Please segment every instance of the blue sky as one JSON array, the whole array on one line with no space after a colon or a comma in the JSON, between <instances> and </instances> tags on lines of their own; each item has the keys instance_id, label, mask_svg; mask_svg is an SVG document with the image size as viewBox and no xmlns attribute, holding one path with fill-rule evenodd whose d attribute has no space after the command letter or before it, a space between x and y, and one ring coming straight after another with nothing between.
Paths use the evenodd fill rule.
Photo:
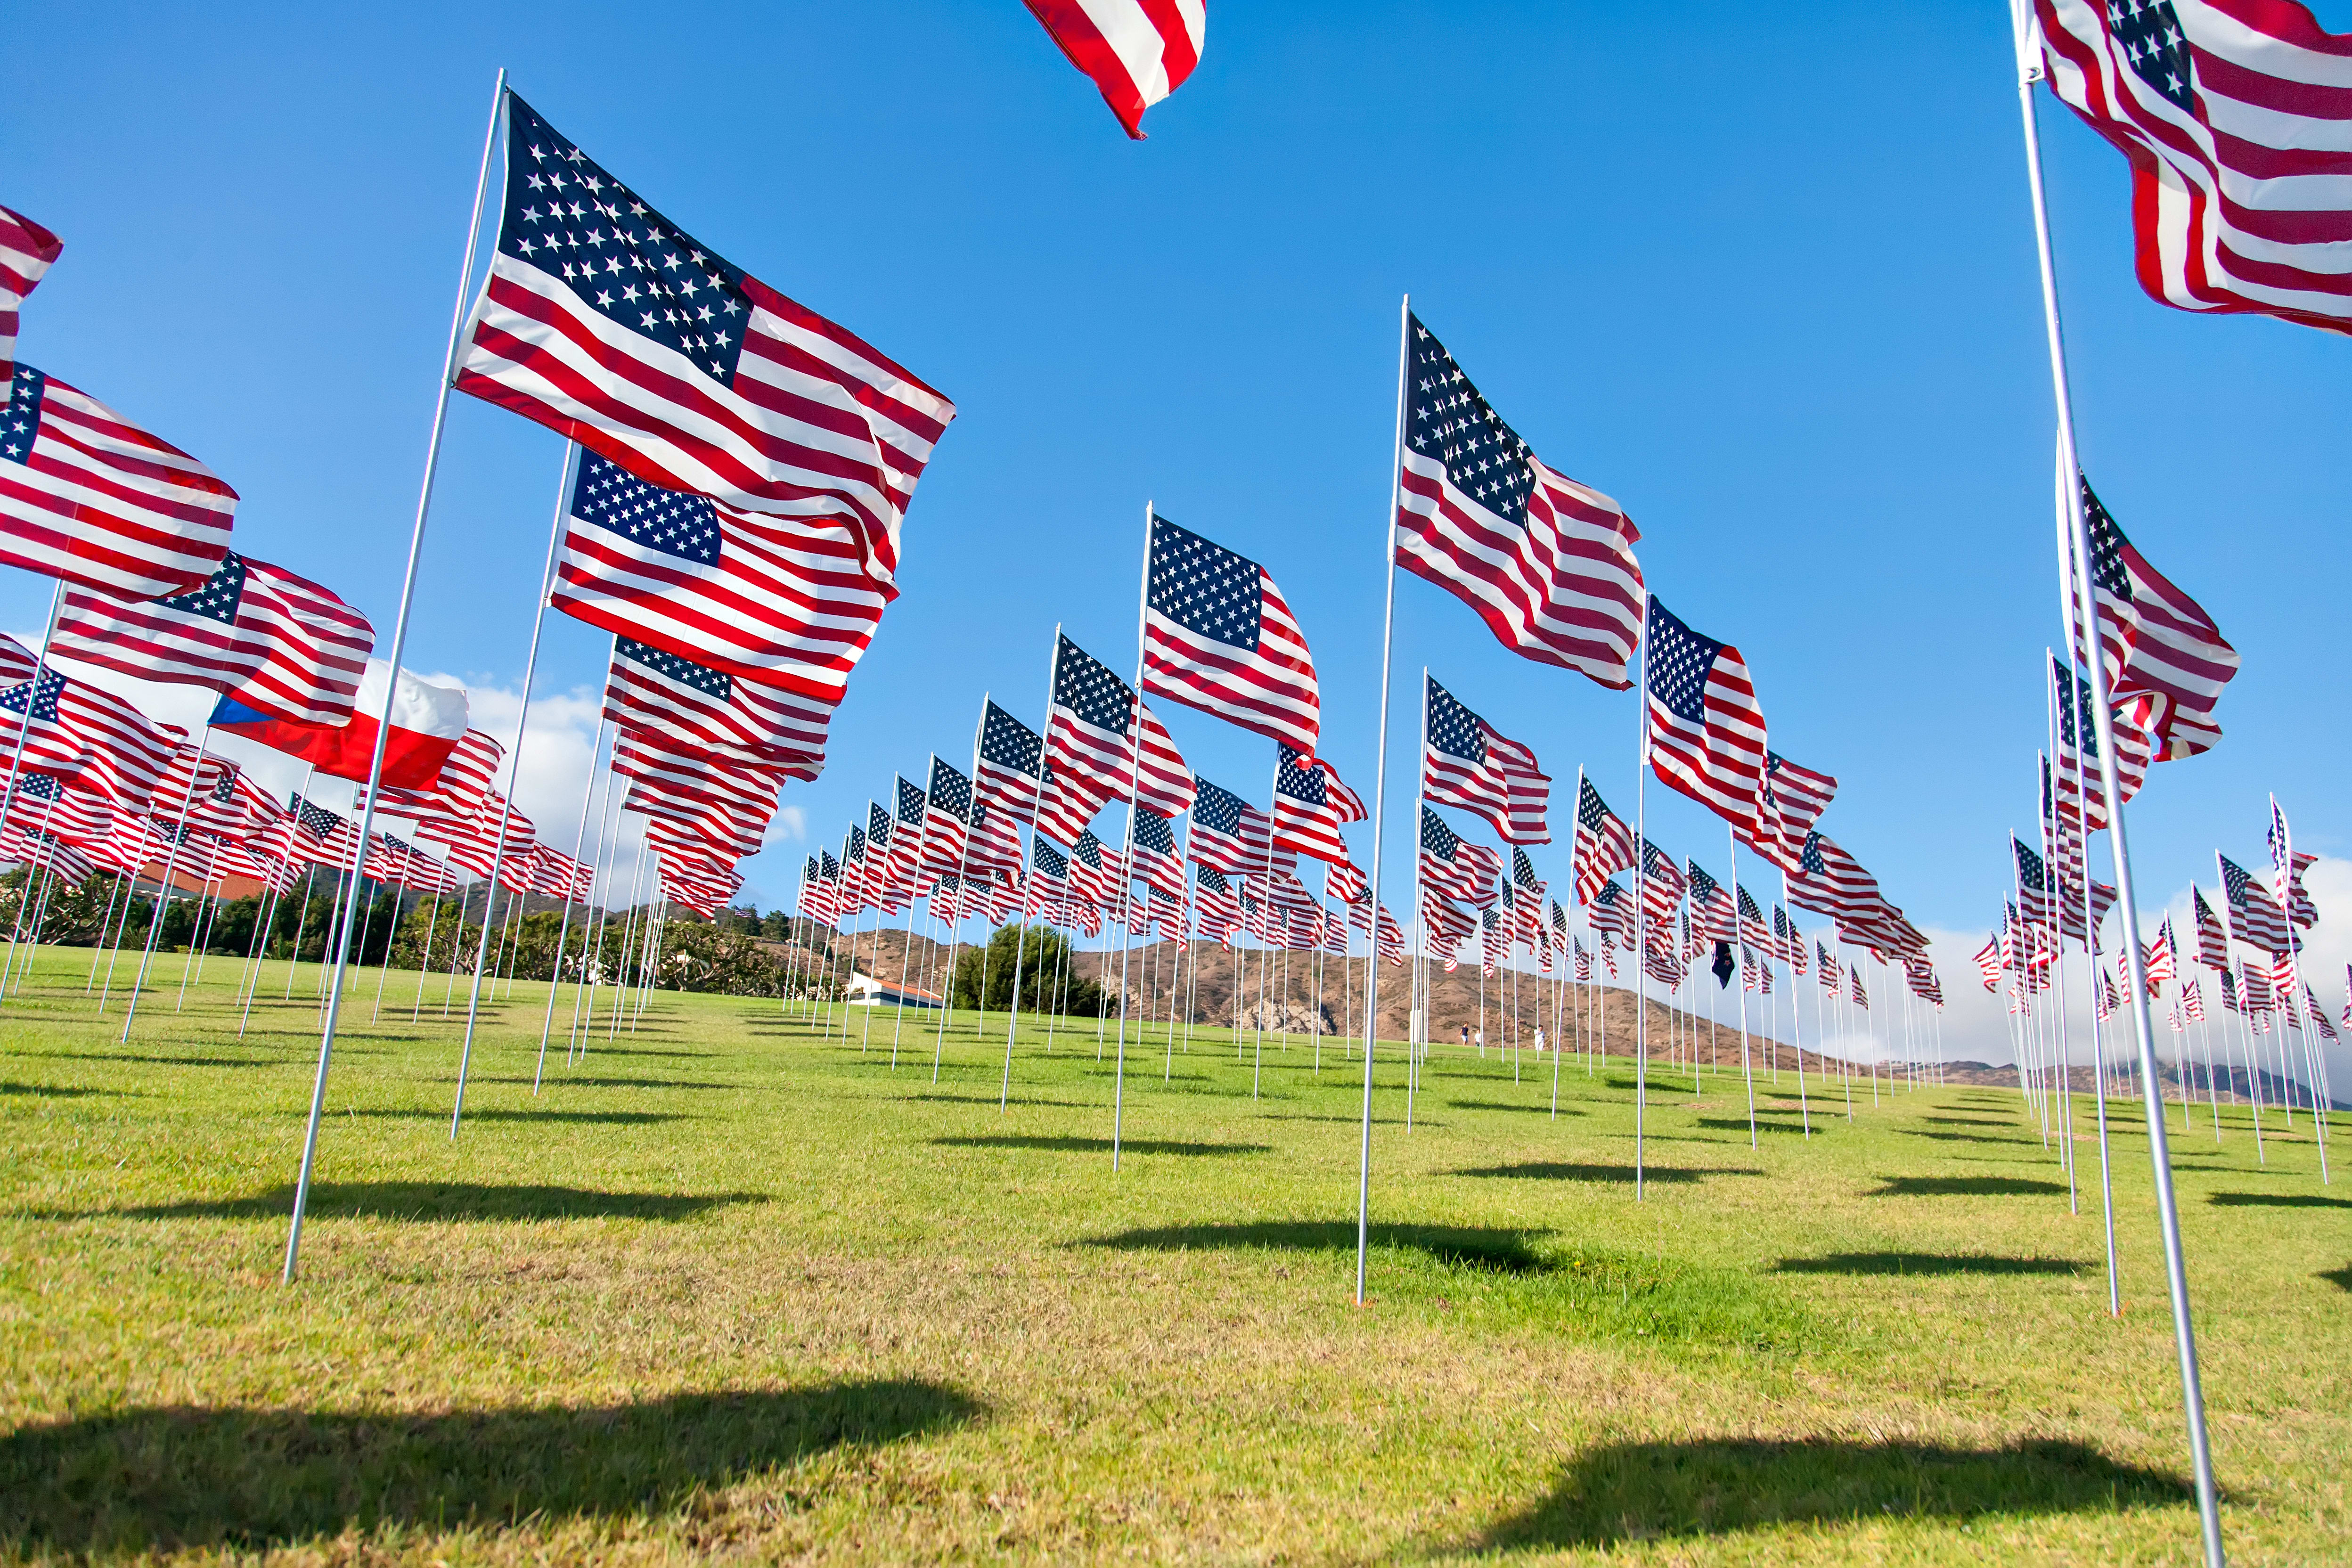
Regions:
<instances>
[{"instance_id":1,"label":"blue sky","mask_svg":"<svg viewBox=\"0 0 2352 1568\"><path fill-rule=\"evenodd\" d=\"M1322 674L1328 755L1370 795L1399 297L1404 290L1505 416L1552 466L1613 494L1637 520L1651 586L1694 626L1745 650L1780 749L1843 781L1826 824L1923 925L1980 930L1998 907L2005 830L2031 825L2042 647L2054 640L2051 409L2004 6L1215 5L1202 68L1132 142L1014 0L820 6L767 1L732 7L38 8L16 21L6 61L7 201L58 230L68 248L27 310L21 352L203 457L241 490L240 547L321 579L389 629L492 78L502 64L534 107L709 245L899 359L960 404L907 522L903 589L839 716L826 777L789 795L811 837L828 838L931 749L966 753L983 689L1036 723L1055 623L1116 668L1131 666L1142 504L1265 561L1307 627ZM2168 310L2134 283L2122 160L2046 99L2042 115L2086 468L2135 542L2210 609L2245 657L2216 753L2159 769L2132 818L2147 904L2212 875L2213 848L2258 862L2267 791L2280 792L2307 847L2341 852L2335 597L2346 575L2347 343L2307 328ZM510 710L562 451L556 437L496 409L456 399L407 663L464 677L486 718ZM1410 791L1412 679L1424 664L1569 784L1582 763L1623 811L1634 803L1633 699L1507 655L1459 604L1410 577L1399 584L1397 791ZM605 638L551 617L537 687L568 734L520 798L564 826ZM1201 772L1263 799L1267 743L1168 706L1162 714ZM1721 826L1654 787L1653 836L1723 875ZM803 845L789 841L745 867L761 906L787 897ZM0 625L37 628L47 585L19 574L0 582Z\"/></svg>"}]
</instances>

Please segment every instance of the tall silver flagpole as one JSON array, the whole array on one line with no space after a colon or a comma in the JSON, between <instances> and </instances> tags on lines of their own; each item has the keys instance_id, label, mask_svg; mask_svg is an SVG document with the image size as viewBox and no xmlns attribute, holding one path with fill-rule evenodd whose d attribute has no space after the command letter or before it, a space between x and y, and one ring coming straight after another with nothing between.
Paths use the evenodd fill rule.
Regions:
<instances>
[{"instance_id":1,"label":"tall silver flagpole","mask_svg":"<svg viewBox=\"0 0 2352 1568\"><path fill-rule=\"evenodd\" d=\"M506 72L500 68L494 89L494 105L480 159L459 282L430 429L423 477L388 661L386 688L367 781L367 797L358 837L362 855L374 814L427 518L429 514L446 409L466 319L491 159L506 103ZM300 1235L312 1175L344 968L343 953L336 953L281 1279L289 1285L297 1277Z\"/></svg>"},{"instance_id":2,"label":"tall silver flagpole","mask_svg":"<svg viewBox=\"0 0 2352 1568\"><path fill-rule=\"evenodd\" d=\"M566 872L566 900L555 950L533 1085L534 1097L540 1093L551 1023L574 900L575 872L585 840L585 831L600 773L599 766L607 721L600 710L599 723L592 742L590 768L583 792L582 813L571 861L575 870Z\"/></svg>"},{"instance_id":3,"label":"tall silver flagpole","mask_svg":"<svg viewBox=\"0 0 2352 1568\"><path fill-rule=\"evenodd\" d=\"M1741 1058L1746 1086L1752 1149L1759 1147L1751 1057L1748 1029L1747 977L1743 967L1739 1005ZM1742 958L1746 958L1746 944L1740 926L1739 893L1740 886L1737 868L1737 837L1727 824L1732 889L1735 939Z\"/></svg>"},{"instance_id":4,"label":"tall silver flagpole","mask_svg":"<svg viewBox=\"0 0 2352 1568\"><path fill-rule=\"evenodd\" d=\"M51 600L40 645L37 654L34 673L26 685L26 707L16 724L17 731L5 784L0 784L0 821L5 821L13 805L16 790L22 773L22 760L29 734L35 703L39 692L42 679L48 671L48 654L60 616L64 583L62 577L54 581ZM135 870L131 879L135 892Z\"/></svg>"},{"instance_id":5,"label":"tall silver flagpole","mask_svg":"<svg viewBox=\"0 0 2352 1568\"><path fill-rule=\"evenodd\" d=\"M1410 293L1401 298L1395 435L1391 469L1391 491L1385 528L1384 574L1386 578L1380 707L1376 744L1375 795L1372 822L1373 850L1369 889L1370 958L1368 963L1360 1158L1356 1304L1364 1304L1368 1239L1369 1181L1380 957L1378 936L1384 844L1384 805L1395 599L1396 516L1401 500L1402 464L1409 350ZM1408 1009L1408 1063L1412 1050L1410 1005Z\"/></svg>"},{"instance_id":6,"label":"tall silver flagpole","mask_svg":"<svg viewBox=\"0 0 2352 1568\"><path fill-rule=\"evenodd\" d=\"M202 728L189 764L189 775L183 793L183 802L172 845L163 863L153 919L150 922L147 940L129 998L121 1042L127 1042L133 1023L168 902L174 869L188 832L188 821L210 728L208 721ZM195 936L193 924L190 931L192 946ZM26 727L29 728L29 701Z\"/></svg>"},{"instance_id":7,"label":"tall silver flagpole","mask_svg":"<svg viewBox=\"0 0 2352 1568\"><path fill-rule=\"evenodd\" d=\"M1635 1184L1637 1203L1645 1197L1644 1150L1646 1083L1646 862L1648 855L1645 816L1649 743L1648 696L1646 689L1647 639L1645 636L1639 654L1643 668L1637 684L1637 824L1633 852L1634 890L1636 894L1633 995L1636 1022L1636 1086ZM1643 595L1643 622L1645 634L1649 598L1645 584Z\"/></svg>"},{"instance_id":8,"label":"tall silver flagpole","mask_svg":"<svg viewBox=\"0 0 2352 1568\"><path fill-rule=\"evenodd\" d=\"M1422 873L1421 825L1427 806L1425 791L1428 751L1428 667L1422 668L1419 731L1414 755L1414 803L1410 837L1414 846L1413 876L1416 945L1425 950L1429 932L1425 906L1428 894ZM1429 1049L1430 1017L1433 1013L1434 976L1428 971L1425 951L1423 964L1423 1026L1419 1042L1409 1039L1405 1131L1412 1131L1418 1084ZM1480 1033L1483 1040L1484 952L1483 920L1479 922L1481 973L1480 981ZM1401 491L1402 453L1400 445L1398 486ZM1408 1037L1413 1035L1408 1009Z\"/></svg>"},{"instance_id":9,"label":"tall silver flagpole","mask_svg":"<svg viewBox=\"0 0 2352 1568\"><path fill-rule=\"evenodd\" d=\"M2294 862L2291 829L2272 794L2273 818L2282 835L2279 846L2281 910L2284 917L2289 950L2287 956L2291 992L2282 1018L2294 1018L2302 1009L2304 986L2300 973L2301 938L2294 932L2293 899ZM2326 1145L2327 1108L2330 1097L2324 1093L2323 1056L2318 1047L2316 1022L2312 1027L2296 1031L2303 1040L2313 1113L2314 1131L2323 1184L2331 1184ZM2148 1098L2155 1099L2152 1084Z\"/></svg>"},{"instance_id":10,"label":"tall silver flagpole","mask_svg":"<svg viewBox=\"0 0 2352 1568\"><path fill-rule=\"evenodd\" d=\"M495 841L489 884L494 896L499 882L525 741L536 662L541 638L551 580L562 537L566 506L580 447L576 442L566 441L542 573L534 595L534 615L520 700L518 725ZM477 1026L484 963L489 951L490 924L486 915L469 993L469 1001L449 1133L453 1141L458 1132Z\"/></svg>"},{"instance_id":11,"label":"tall silver flagpole","mask_svg":"<svg viewBox=\"0 0 2352 1568\"><path fill-rule=\"evenodd\" d=\"M977 775L981 740L991 693L984 690L982 707L976 720L963 837L959 855L955 887L950 895L948 920L950 939L940 1024L935 1037L933 1085L938 1084L943 1054L944 1035L952 1007L957 938L963 917L964 876L969 864L970 845L982 814ZM979 1010L984 1018L985 958L980 976L982 988L977 996Z\"/></svg>"},{"instance_id":12,"label":"tall silver flagpole","mask_svg":"<svg viewBox=\"0 0 2352 1568\"><path fill-rule=\"evenodd\" d=\"M1009 1080L1020 1008L1020 987L1023 975L1026 927L1034 877L1035 817L1041 813L1047 766L1045 740L1052 724L1052 704L1057 682L1062 623L1055 623L1054 650L1049 661L1048 700L1045 730L1041 730L1037 784L1033 802L1030 866L1023 885L1016 933L1016 957L1008 1017L1006 1049L1000 1097L1000 1114L1005 1114L1009 1102ZM1139 713L1129 713L1130 729L1136 731L1138 765L1139 770ZM1139 710L1139 692L1135 699Z\"/></svg>"},{"instance_id":13,"label":"tall silver flagpole","mask_svg":"<svg viewBox=\"0 0 2352 1568\"><path fill-rule=\"evenodd\" d=\"M1144 510L1144 548L1139 579L1137 660L1132 688L1137 707L1133 719L1134 739L1128 819L1120 858L1118 890L1122 940L1120 1024L1115 1067L1114 1121L1111 1166L1114 1175L1118 1171L1123 1131L1124 1057L1129 998L1127 993L1127 953L1131 934L1128 928L1131 916L1131 887L1140 777L1140 715L1152 534L1156 513L1153 501L1148 498Z\"/></svg>"},{"instance_id":14,"label":"tall silver flagpole","mask_svg":"<svg viewBox=\"0 0 2352 1568\"><path fill-rule=\"evenodd\" d=\"M2087 568L2092 553L2077 477L2080 473L2032 90L2042 73L2036 37L2018 0L2011 0L2019 58L2018 91L2026 151L2053 393L2066 473L2072 563L2078 590L2080 621L2090 647L2088 662L2123 930L2129 935L2124 952L2132 984L2131 1012L2144 1082L2156 1082L2157 1066L2144 969L2137 938L2139 928L2104 660L2097 652L2099 610ZM2208 1436L2165 1120L2151 1103L2147 1132L2162 1235L2206 1563L2210 1568L2223 1568L2226 1559L2221 1533L2217 1493Z\"/></svg>"}]
</instances>

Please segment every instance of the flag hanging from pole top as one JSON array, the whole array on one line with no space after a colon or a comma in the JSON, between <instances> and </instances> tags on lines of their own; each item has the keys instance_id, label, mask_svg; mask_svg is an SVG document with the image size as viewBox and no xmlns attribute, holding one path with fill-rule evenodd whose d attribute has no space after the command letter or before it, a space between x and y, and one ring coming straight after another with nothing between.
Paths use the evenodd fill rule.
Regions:
<instances>
[{"instance_id":1,"label":"flag hanging from pole top","mask_svg":"<svg viewBox=\"0 0 2352 1568\"><path fill-rule=\"evenodd\" d=\"M652 483L593 451L580 456L548 604L576 620L743 679L783 689L808 703L838 704L853 670L870 645L895 589L867 577L859 557L860 542L849 524L772 517Z\"/></svg>"},{"instance_id":2,"label":"flag hanging from pole top","mask_svg":"<svg viewBox=\"0 0 2352 1568\"><path fill-rule=\"evenodd\" d=\"M1633 869L1633 829L1608 808L1589 778L1580 779L1572 858L1574 891L1580 902L1591 905L1613 872Z\"/></svg>"},{"instance_id":3,"label":"flag hanging from pole top","mask_svg":"<svg viewBox=\"0 0 2352 1568\"><path fill-rule=\"evenodd\" d=\"M1140 122L1144 112L1184 83L1199 62L1205 38L1205 0L1025 0L1029 9L1076 68L1090 78L1130 139L1145 140Z\"/></svg>"},{"instance_id":4,"label":"flag hanging from pole top","mask_svg":"<svg viewBox=\"0 0 2352 1568\"><path fill-rule=\"evenodd\" d=\"M0 206L0 378L13 377L15 349L21 305L61 252L62 242L44 226L5 206Z\"/></svg>"},{"instance_id":5,"label":"flag hanging from pole top","mask_svg":"<svg viewBox=\"0 0 2352 1568\"><path fill-rule=\"evenodd\" d=\"M650 483L748 510L852 531L861 576L880 586L895 582L903 516L935 444L956 414L951 403L850 332L790 300L697 242L593 161L509 89L503 100L509 132L503 214L489 274L468 324L466 350L453 386L552 428Z\"/></svg>"},{"instance_id":6,"label":"flag hanging from pole top","mask_svg":"<svg viewBox=\"0 0 2352 1568\"><path fill-rule=\"evenodd\" d=\"M1307 639L1269 574L1257 563L1155 515L1150 520L1144 637L1144 685L1147 694L1166 696L1313 755L1319 737L1319 688Z\"/></svg>"},{"instance_id":7,"label":"flag hanging from pole top","mask_svg":"<svg viewBox=\"0 0 2352 1568\"><path fill-rule=\"evenodd\" d=\"M1763 789L1766 756L1766 727L1749 672L1738 647L1698 635L1653 596L1649 599L1648 649L1643 662L1649 719L1647 763L1661 782L1716 813L1751 844L1779 844L1780 834L1767 820Z\"/></svg>"},{"instance_id":8,"label":"flag hanging from pole top","mask_svg":"<svg viewBox=\"0 0 2352 1568\"><path fill-rule=\"evenodd\" d=\"M202 587L226 559L237 493L202 463L69 384L20 362L15 364L0 415L0 563L134 601L191 593Z\"/></svg>"},{"instance_id":9,"label":"flag hanging from pole top","mask_svg":"<svg viewBox=\"0 0 2352 1568\"><path fill-rule=\"evenodd\" d=\"M1627 666L1641 636L1642 572L1631 550L1641 535L1615 500L1549 468L1497 415L1433 333L1409 312L1406 319L1405 408L1395 563L1458 596L1482 618L1504 647L1528 658L1576 671L1613 690L1632 686Z\"/></svg>"},{"instance_id":10,"label":"flag hanging from pole top","mask_svg":"<svg viewBox=\"0 0 2352 1568\"><path fill-rule=\"evenodd\" d=\"M52 652L142 679L199 685L234 695L240 706L264 715L304 724L340 726L350 721L373 639L372 623L329 590L282 568L229 552L214 575L189 594L134 602L78 587L66 591Z\"/></svg>"},{"instance_id":11,"label":"flag hanging from pole top","mask_svg":"<svg viewBox=\"0 0 2352 1568\"><path fill-rule=\"evenodd\" d=\"M2127 158L2133 173L2133 221L2139 284L2158 301L2190 311L2263 313L2337 332L2352 331L2352 262L2344 254L2352 226L2352 195L2345 190L2344 153L2352 136L2352 37L2326 33L2307 8L2290 0L2036 0L2033 9L2048 81L2058 97Z\"/></svg>"},{"instance_id":12,"label":"flag hanging from pole top","mask_svg":"<svg viewBox=\"0 0 2352 1568\"><path fill-rule=\"evenodd\" d=\"M1432 679L1425 679L1425 734L1423 788L1426 799L1472 811L1488 820L1507 844L1541 844L1550 842L1547 813L1551 779L1539 770L1535 754L1528 746L1504 736Z\"/></svg>"},{"instance_id":13,"label":"flag hanging from pole top","mask_svg":"<svg viewBox=\"0 0 2352 1568\"><path fill-rule=\"evenodd\" d=\"M2214 715L2222 689L2240 668L2241 658L2203 607L2146 561L2083 479L2079 487L2091 552L2091 578L2098 616L2101 655L2111 702L2119 725L2126 721L2145 734L2152 761L2178 760L2203 752L2222 734ZM2078 598L2071 592L2067 603L2077 660L2087 660Z\"/></svg>"}]
</instances>

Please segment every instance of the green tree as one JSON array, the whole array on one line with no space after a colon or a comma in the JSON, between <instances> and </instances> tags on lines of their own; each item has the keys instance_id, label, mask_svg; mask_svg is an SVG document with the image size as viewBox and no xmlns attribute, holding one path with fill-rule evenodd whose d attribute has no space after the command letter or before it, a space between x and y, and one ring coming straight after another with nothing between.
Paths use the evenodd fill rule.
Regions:
<instances>
[{"instance_id":1,"label":"green tree","mask_svg":"<svg viewBox=\"0 0 2352 1568\"><path fill-rule=\"evenodd\" d=\"M950 996L957 1008L973 1008L981 1004L985 975L985 1005L988 1010L1005 1011L1013 1006L1017 949L1022 1008L1056 1010L1066 1016L1097 1016L1104 1012L1105 999L1097 983L1070 973L1072 948L1062 932L1048 926L1007 924L995 930L986 945L966 951L957 958Z\"/></svg>"}]
</instances>

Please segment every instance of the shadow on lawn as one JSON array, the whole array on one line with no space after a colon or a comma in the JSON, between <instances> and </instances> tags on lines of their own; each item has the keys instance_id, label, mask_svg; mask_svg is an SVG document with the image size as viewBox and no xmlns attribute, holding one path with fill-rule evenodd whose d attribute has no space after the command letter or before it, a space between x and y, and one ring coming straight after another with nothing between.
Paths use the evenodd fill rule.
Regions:
<instances>
[{"instance_id":1,"label":"shadow on lawn","mask_svg":"<svg viewBox=\"0 0 2352 1568\"><path fill-rule=\"evenodd\" d=\"M765 1194L740 1192L698 1194L650 1192L611 1192L552 1185L495 1185L457 1183L380 1182L313 1184L307 1207L310 1218L371 1218L421 1222L462 1221L516 1221L610 1217L677 1221L730 1205L767 1202ZM254 1195L85 1212L66 1217L284 1219L291 1211L293 1188L285 1186Z\"/></svg>"},{"instance_id":2,"label":"shadow on lawn","mask_svg":"<svg viewBox=\"0 0 2352 1568\"><path fill-rule=\"evenodd\" d=\"M1087 1240L1085 1245L1124 1250L1258 1249L1354 1253L1358 1230L1352 1222L1328 1221L1209 1224L1135 1229ZM1370 1245L1416 1250L1442 1263L1518 1274L1544 1273L1557 1267L1530 1249L1528 1239L1549 1232L1496 1227L1406 1225L1371 1226Z\"/></svg>"},{"instance_id":3,"label":"shadow on lawn","mask_svg":"<svg viewBox=\"0 0 2352 1568\"><path fill-rule=\"evenodd\" d=\"M1105 1136L985 1134L940 1137L930 1141L935 1146L979 1148L1024 1149L1108 1154L1113 1142ZM1125 1153L1210 1156L1271 1152L1271 1145L1250 1143L1222 1143L1171 1141L1123 1139L1119 1146Z\"/></svg>"},{"instance_id":4,"label":"shadow on lawn","mask_svg":"<svg viewBox=\"0 0 2352 1568\"><path fill-rule=\"evenodd\" d=\"M20 1095L39 1097L77 1098L97 1096L119 1097L130 1091L111 1089L32 1084L0 1079L0 1096Z\"/></svg>"},{"instance_id":5,"label":"shadow on lawn","mask_svg":"<svg viewBox=\"0 0 2352 1568\"><path fill-rule=\"evenodd\" d=\"M1817 1258L1782 1258L1773 1265L1774 1272L1864 1276L2022 1275L2079 1275L2089 1266L2068 1259L1979 1254L1936 1254L1891 1252L1831 1254Z\"/></svg>"},{"instance_id":6,"label":"shadow on lawn","mask_svg":"<svg viewBox=\"0 0 2352 1568\"><path fill-rule=\"evenodd\" d=\"M692 1498L830 1449L926 1436L968 1424L985 1414L981 1403L946 1384L883 1380L778 1391L697 1394L604 1407L539 1406L430 1414L142 1407L18 1429L0 1440L0 1541L91 1553L224 1545L253 1551L395 1524L438 1531L471 1521L494 1531L533 1514L554 1518L673 1512Z\"/></svg>"},{"instance_id":7,"label":"shadow on lawn","mask_svg":"<svg viewBox=\"0 0 2352 1568\"><path fill-rule=\"evenodd\" d=\"M1612 1445L1591 1451L1570 1467L1551 1492L1529 1509L1496 1523L1472 1548L1603 1546L1629 1541L1715 1535L1783 1524L1907 1518L1962 1521L1990 1514L2116 1511L2133 1507L2189 1505L2194 1496L2183 1477L2118 1463L2081 1444L2047 1440L1988 1450L1896 1442L1701 1440Z\"/></svg>"},{"instance_id":8,"label":"shadow on lawn","mask_svg":"<svg viewBox=\"0 0 2352 1568\"><path fill-rule=\"evenodd\" d=\"M1485 1100L1449 1100L1446 1103L1450 1108L1541 1115L1549 1118L1553 1112L1548 1101L1529 1103L1516 1103ZM1579 1116L1588 1114L1584 1110L1570 1107L1561 1109L1559 1114Z\"/></svg>"},{"instance_id":9,"label":"shadow on lawn","mask_svg":"<svg viewBox=\"0 0 2352 1568\"><path fill-rule=\"evenodd\" d=\"M500 1121L528 1123L650 1124L696 1119L685 1113L620 1110L580 1110L548 1109L467 1109L463 1119L468 1124L478 1121ZM447 1125L451 1113L446 1109L383 1109L347 1110L339 1114L361 1119L424 1120Z\"/></svg>"},{"instance_id":10,"label":"shadow on lawn","mask_svg":"<svg viewBox=\"0 0 2352 1568\"><path fill-rule=\"evenodd\" d=\"M1919 1176L1881 1177L1885 1184L1863 1195L2063 1195L2069 1189L2063 1184L2036 1179L1992 1176L1929 1177Z\"/></svg>"},{"instance_id":11,"label":"shadow on lawn","mask_svg":"<svg viewBox=\"0 0 2352 1568\"><path fill-rule=\"evenodd\" d=\"M2217 1206L2271 1206L2322 1208L2352 1208L2352 1199L2336 1198L2310 1194L2274 1194L2231 1192L2220 1192L2210 1194L2209 1202Z\"/></svg>"},{"instance_id":12,"label":"shadow on lawn","mask_svg":"<svg viewBox=\"0 0 2352 1568\"><path fill-rule=\"evenodd\" d=\"M741 1085L697 1080L625 1078L587 1078L550 1072L545 1080L548 1085L571 1087L701 1090L737 1089ZM473 1074L471 1081L477 1085L488 1083L530 1084L532 1080L529 1076L492 1076Z\"/></svg>"},{"instance_id":13,"label":"shadow on lawn","mask_svg":"<svg viewBox=\"0 0 2352 1568\"><path fill-rule=\"evenodd\" d=\"M1582 1163L1528 1162L1511 1164L1456 1170L1446 1173L1465 1177L1561 1180L1633 1184L1636 1176L1632 1163L1622 1165ZM1691 1184L1721 1175L1760 1176L1766 1173L1759 1168L1741 1167L1680 1168L1646 1165L1642 1173L1643 1183Z\"/></svg>"}]
</instances>

